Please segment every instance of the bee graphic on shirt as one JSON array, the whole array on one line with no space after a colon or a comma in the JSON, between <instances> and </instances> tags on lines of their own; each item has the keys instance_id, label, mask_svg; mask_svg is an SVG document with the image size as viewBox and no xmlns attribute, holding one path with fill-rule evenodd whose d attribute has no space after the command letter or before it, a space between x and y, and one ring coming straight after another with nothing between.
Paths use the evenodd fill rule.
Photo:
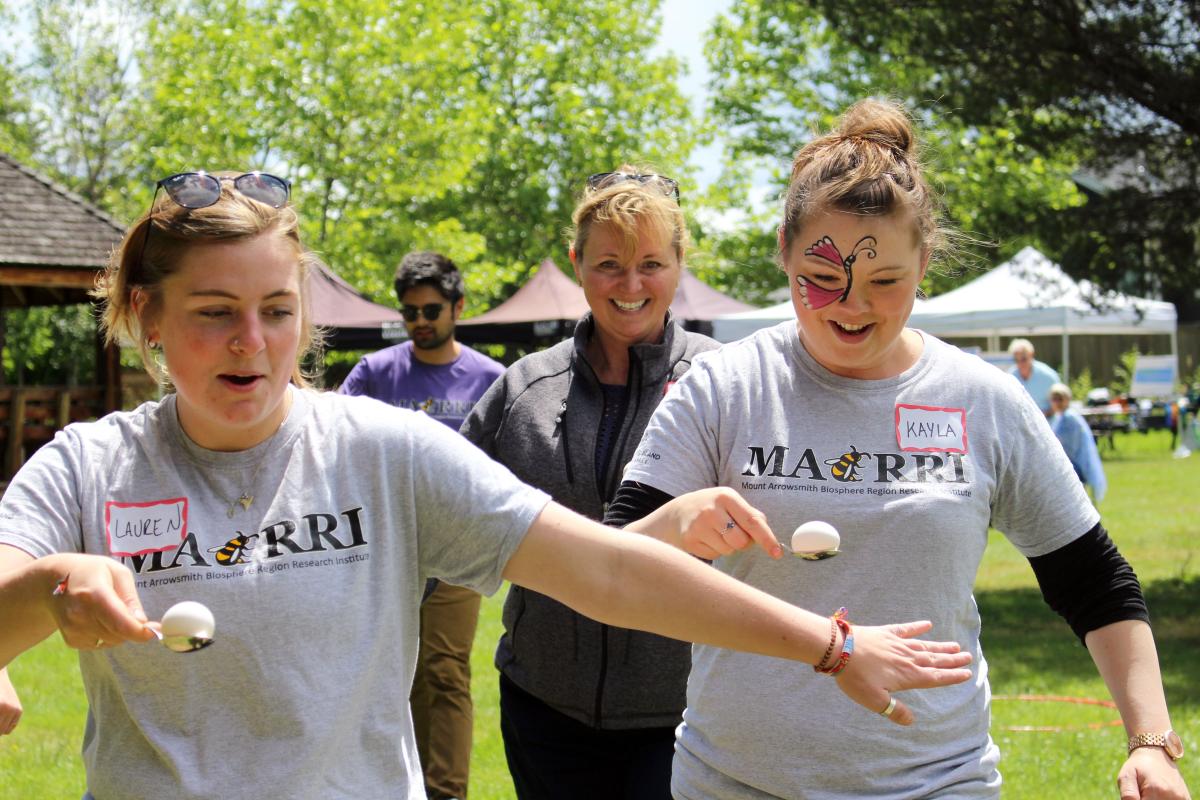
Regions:
<instances>
[{"instance_id":1,"label":"bee graphic on shirt","mask_svg":"<svg viewBox=\"0 0 1200 800\"><path fill-rule=\"evenodd\" d=\"M258 534L245 535L241 531L237 531L235 536L221 546L210 548L208 553L216 553L215 559L220 565L227 566L245 563L245 554L255 548L258 538Z\"/></svg>"},{"instance_id":2,"label":"bee graphic on shirt","mask_svg":"<svg viewBox=\"0 0 1200 800\"><path fill-rule=\"evenodd\" d=\"M434 405L435 400L433 397L429 397L425 402L418 404L418 409L426 413L430 413Z\"/></svg>"},{"instance_id":3,"label":"bee graphic on shirt","mask_svg":"<svg viewBox=\"0 0 1200 800\"><path fill-rule=\"evenodd\" d=\"M841 482L858 482L862 480L857 473L858 465L863 458L871 458L871 453L860 453L852 444L849 452L844 453L837 458L825 460L824 464L832 466L831 472L834 478Z\"/></svg>"}]
</instances>

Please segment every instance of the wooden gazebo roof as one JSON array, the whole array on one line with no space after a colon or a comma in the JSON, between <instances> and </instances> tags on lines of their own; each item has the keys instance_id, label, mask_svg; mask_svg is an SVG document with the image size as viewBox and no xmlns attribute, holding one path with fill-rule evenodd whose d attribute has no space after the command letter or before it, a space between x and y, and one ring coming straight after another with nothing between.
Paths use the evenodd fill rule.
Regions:
<instances>
[{"instance_id":1,"label":"wooden gazebo roof","mask_svg":"<svg viewBox=\"0 0 1200 800\"><path fill-rule=\"evenodd\" d=\"M21 307L89 302L88 292L94 285L96 276L103 270L112 249L122 238L124 227L97 208L53 181L22 165L0 152L0 307Z\"/></svg>"}]
</instances>

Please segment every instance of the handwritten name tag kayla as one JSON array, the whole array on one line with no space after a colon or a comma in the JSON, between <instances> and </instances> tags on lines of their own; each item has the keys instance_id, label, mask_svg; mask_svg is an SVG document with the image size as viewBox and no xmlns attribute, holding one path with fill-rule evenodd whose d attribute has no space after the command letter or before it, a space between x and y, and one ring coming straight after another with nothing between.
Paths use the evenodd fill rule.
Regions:
<instances>
[{"instance_id":1,"label":"handwritten name tag kayla","mask_svg":"<svg viewBox=\"0 0 1200 800\"><path fill-rule=\"evenodd\" d=\"M902 451L967 453L966 409L935 407L905 404L896 404L895 419L898 445Z\"/></svg>"},{"instance_id":2,"label":"handwritten name tag kayla","mask_svg":"<svg viewBox=\"0 0 1200 800\"><path fill-rule=\"evenodd\" d=\"M105 522L109 553L113 556L134 556L173 549L183 541L187 532L187 498L183 497L140 503L127 503L108 501L105 505Z\"/></svg>"}]
</instances>

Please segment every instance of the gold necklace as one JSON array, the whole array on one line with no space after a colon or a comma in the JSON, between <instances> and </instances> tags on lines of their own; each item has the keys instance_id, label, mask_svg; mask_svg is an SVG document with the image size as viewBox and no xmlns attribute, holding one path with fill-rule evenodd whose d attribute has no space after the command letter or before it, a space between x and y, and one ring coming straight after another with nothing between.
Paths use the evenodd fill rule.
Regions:
<instances>
[{"instance_id":1,"label":"gold necklace","mask_svg":"<svg viewBox=\"0 0 1200 800\"><path fill-rule=\"evenodd\" d=\"M232 519L237 511L239 504L243 511L248 511L255 499L255 495L249 492L254 488L255 481L270 451L266 452L259 460L250 476L247 486L236 500L232 501L219 492L214 481L205 472L205 477L209 482L211 487L220 500L227 505L227 517Z\"/></svg>"},{"instance_id":2,"label":"gold necklace","mask_svg":"<svg viewBox=\"0 0 1200 800\"><path fill-rule=\"evenodd\" d=\"M257 497L253 492L257 478L273 449L268 445L262 456L256 462L248 480L242 485L246 486L241 492L240 496L233 500L229 499L220 489L217 483L205 467L192 452L188 442L179 442L186 456L194 468L203 478L220 501L225 505L227 517L231 519L238 513L239 505L242 511L248 511ZM269 442L273 435L263 442Z\"/></svg>"},{"instance_id":3,"label":"gold necklace","mask_svg":"<svg viewBox=\"0 0 1200 800\"><path fill-rule=\"evenodd\" d=\"M248 511L256 498L253 490L258 476L273 448L269 444L279 432L288 418L287 412L274 432L260 443L266 448L257 461L238 499L231 500L220 490L216 482L192 451L191 445L195 444L187 435L178 417L178 410L176 406L176 425L180 439L179 443L187 458L202 477L216 496L226 507L227 518L233 519L240 505L242 511ZM289 396L288 411L291 405Z\"/></svg>"}]
</instances>

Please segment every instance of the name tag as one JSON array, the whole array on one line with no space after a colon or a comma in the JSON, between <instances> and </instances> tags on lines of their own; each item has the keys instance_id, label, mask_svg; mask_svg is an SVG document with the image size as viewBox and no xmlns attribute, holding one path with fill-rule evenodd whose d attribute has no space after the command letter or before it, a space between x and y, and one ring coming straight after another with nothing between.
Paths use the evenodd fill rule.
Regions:
<instances>
[{"instance_id":1,"label":"name tag","mask_svg":"<svg viewBox=\"0 0 1200 800\"><path fill-rule=\"evenodd\" d=\"M174 498L155 501L136 503L126 503L111 501L105 502L105 525L109 554L113 556L134 556L174 549L185 539L187 531L187 498Z\"/></svg>"},{"instance_id":2,"label":"name tag","mask_svg":"<svg viewBox=\"0 0 1200 800\"><path fill-rule=\"evenodd\" d=\"M905 404L896 404L895 418L897 441L901 451L967 453L966 409L935 407Z\"/></svg>"}]
</instances>

